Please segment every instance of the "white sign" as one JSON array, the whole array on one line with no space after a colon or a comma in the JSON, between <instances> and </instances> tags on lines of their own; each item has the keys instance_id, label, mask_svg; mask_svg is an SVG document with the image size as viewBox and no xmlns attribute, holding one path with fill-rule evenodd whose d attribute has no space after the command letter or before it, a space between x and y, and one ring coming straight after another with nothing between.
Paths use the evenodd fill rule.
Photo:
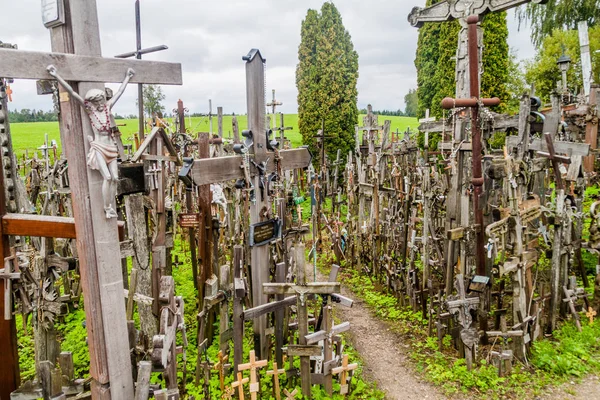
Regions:
<instances>
[{"instance_id":1,"label":"white sign","mask_svg":"<svg viewBox=\"0 0 600 400\"><path fill-rule=\"evenodd\" d=\"M47 28L55 27L64 24L65 20L64 15L64 5L62 0L41 0L42 12L42 20L44 24Z\"/></svg>"}]
</instances>

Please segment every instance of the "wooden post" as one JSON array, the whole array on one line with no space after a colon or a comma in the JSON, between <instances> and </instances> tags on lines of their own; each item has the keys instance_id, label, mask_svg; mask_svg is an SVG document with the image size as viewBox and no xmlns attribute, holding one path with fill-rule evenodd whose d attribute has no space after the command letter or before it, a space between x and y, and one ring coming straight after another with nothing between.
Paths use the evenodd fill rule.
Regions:
<instances>
[{"instance_id":1,"label":"wooden post","mask_svg":"<svg viewBox=\"0 0 600 400\"><path fill-rule=\"evenodd\" d=\"M258 50L252 50L246 58L246 85L248 128L253 134L253 147L255 156L263 155L267 152L265 129L264 60ZM253 307L267 303L268 297L262 293L263 283L269 282L269 246L252 246L251 253L252 297ZM265 334L267 322L266 316L262 316L254 321L254 347L258 357L262 359L266 357L268 345ZM265 189L263 197L259 191L260 179L258 174L252 178L256 194L256 201L250 205L250 223L254 224L261 221L260 213L264 207L269 207L268 196Z\"/></svg>"},{"instance_id":2,"label":"wooden post","mask_svg":"<svg viewBox=\"0 0 600 400\"><path fill-rule=\"evenodd\" d=\"M593 150L597 149L598 145L598 123L597 119L592 119L586 123L586 128L585 143L590 144L590 149ZM591 87L589 98L589 104L590 108L594 108L599 109L597 104L598 96L598 91L600 90L600 86L594 83ZM590 173L594 171L594 165L596 157L595 154L591 154L584 158L584 166L585 172Z\"/></svg>"},{"instance_id":3,"label":"wooden post","mask_svg":"<svg viewBox=\"0 0 600 400\"><path fill-rule=\"evenodd\" d=\"M233 311L234 346L234 374L238 372L237 366L242 363L243 349L244 326L243 313L243 302L245 295L245 291L244 282L242 278L243 264L244 257L243 254L243 247L237 244L234 248L234 257L233 261L234 273L234 288Z\"/></svg>"},{"instance_id":4,"label":"wooden post","mask_svg":"<svg viewBox=\"0 0 600 400\"><path fill-rule=\"evenodd\" d=\"M87 118L78 103L60 86L60 122L61 142L69 163L69 176L76 229L78 233L77 244L85 306L90 357L90 368L92 396L96 399L121 399L133 397L133 386L128 344L126 322L118 236L116 219L106 219L104 215L101 189L103 178L97 171L90 170L87 166L87 149L89 145L85 138L93 135L91 125L82 121ZM95 0L83 2L64 0L66 24L51 29L52 51L97 56L101 55L97 10ZM93 88L103 88L103 85L82 82L75 86L82 94Z\"/></svg>"},{"instance_id":5,"label":"wooden post","mask_svg":"<svg viewBox=\"0 0 600 400\"><path fill-rule=\"evenodd\" d=\"M298 341L299 345L306 345L307 342L306 337L308 334L308 309L305 302L308 300L303 296L298 296L297 305L298 331ZM300 243L295 244L295 249L297 285L302 286L306 284L305 248L304 243ZM301 381L302 392L304 396L311 397L310 357L304 356L300 357Z\"/></svg>"}]
</instances>

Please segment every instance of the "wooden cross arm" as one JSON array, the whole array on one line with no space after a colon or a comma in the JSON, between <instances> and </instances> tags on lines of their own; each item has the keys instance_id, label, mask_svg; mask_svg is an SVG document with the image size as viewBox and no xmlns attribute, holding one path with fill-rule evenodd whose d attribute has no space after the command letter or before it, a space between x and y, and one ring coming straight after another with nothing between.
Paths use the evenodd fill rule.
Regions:
<instances>
[{"instance_id":1,"label":"wooden cross arm","mask_svg":"<svg viewBox=\"0 0 600 400\"><path fill-rule=\"evenodd\" d=\"M37 52L6 49L0 49L0 76L18 79L44 79L49 80L54 79L46 69L48 65L54 65L61 77L68 81L98 82L105 83L119 83L123 81L127 68L133 68L136 74L131 78L130 83L182 85L182 73L181 64L164 62L82 56L70 54Z\"/></svg>"},{"instance_id":2,"label":"wooden cross arm","mask_svg":"<svg viewBox=\"0 0 600 400\"><path fill-rule=\"evenodd\" d=\"M23 236L45 237L66 238L76 239L74 218L64 217L24 214L7 214L2 217L2 232L4 235Z\"/></svg>"},{"instance_id":3,"label":"wooden cross arm","mask_svg":"<svg viewBox=\"0 0 600 400\"><path fill-rule=\"evenodd\" d=\"M471 2L471 8L467 10L463 1L443 1L426 8L414 7L408 17L409 23L413 26L419 28L425 23L432 22L443 22L466 17L472 15L482 16L490 12L504 11L518 6L524 4L532 2L538 4L545 4L549 0L482 0L484 1L477 1L473 8L473 2Z\"/></svg>"},{"instance_id":4,"label":"wooden cross arm","mask_svg":"<svg viewBox=\"0 0 600 400\"><path fill-rule=\"evenodd\" d=\"M568 154L582 156L586 156L590 155L590 145L585 143L567 142L557 141L553 143L554 149L557 153ZM534 138L529 145L529 151L538 151L547 152L548 148L544 140L538 138ZM514 147L518 145L518 136L508 136L506 142L508 147Z\"/></svg>"},{"instance_id":5,"label":"wooden cross arm","mask_svg":"<svg viewBox=\"0 0 600 400\"><path fill-rule=\"evenodd\" d=\"M324 329L305 336L307 344L310 345L318 342L327 338L327 333ZM333 327L331 330L332 335L338 334L346 331L350 329L350 322L347 321Z\"/></svg>"},{"instance_id":6,"label":"wooden cross arm","mask_svg":"<svg viewBox=\"0 0 600 400\"><path fill-rule=\"evenodd\" d=\"M480 301L478 297L472 297L470 298L469 298L454 300L447 301L447 306L448 310L457 309L464 306L473 306L478 305Z\"/></svg>"},{"instance_id":7,"label":"wooden cross arm","mask_svg":"<svg viewBox=\"0 0 600 400\"><path fill-rule=\"evenodd\" d=\"M321 283L317 282L315 283L309 283L305 285L296 285L284 283L263 283L263 294L281 294L285 295L316 294L330 294L340 292L340 283L330 282Z\"/></svg>"},{"instance_id":8,"label":"wooden cross arm","mask_svg":"<svg viewBox=\"0 0 600 400\"><path fill-rule=\"evenodd\" d=\"M494 337L519 337L524 335L524 331L522 330L515 330L513 331L508 331L504 332L500 331L486 331L487 336Z\"/></svg>"},{"instance_id":9,"label":"wooden cross arm","mask_svg":"<svg viewBox=\"0 0 600 400\"><path fill-rule=\"evenodd\" d=\"M454 99L449 97L445 97L441 102L441 107L444 109L450 109L458 107L473 107L477 106L480 102L486 107L499 105L501 103L500 99L496 97L492 98L482 98L480 99L474 98Z\"/></svg>"},{"instance_id":10,"label":"wooden cross arm","mask_svg":"<svg viewBox=\"0 0 600 400\"><path fill-rule=\"evenodd\" d=\"M537 155L543 157L555 160L566 164L570 164L572 162L571 161L570 157L558 155L558 154L551 155L549 152L539 151L537 151Z\"/></svg>"},{"instance_id":11,"label":"wooden cross arm","mask_svg":"<svg viewBox=\"0 0 600 400\"><path fill-rule=\"evenodd\" d=\"M322 355L322 347L317 345L288 345L284 350L288 356L306 357L317 356Z\"/></svg>"},{"instance_id":12,"label":"wooden cross arm","mask_svg":"<svg viewBox=\"0 0 600 400\"><path fill-rule=\"evenodd\" d=\"M296 296L291 296L279 301L271 302L249 309L245 310L242 315L244 320L251 320L270 312L273 312L280 309L285 307L290 306L296 303Z\"/></svg>"},{"instance_id":13,"label":"wooden cross arm","mask_svg":"<svg viewBox=\"0 0 600 400\"><path fill-rule=\"evenodd\" d=\"M202 159L195 159L190 173L191 177L195 184L199 186L214 183L240 179L244 178L244 172L241 167L243 162L243 156L232 156ZM305 168L309 166L312 158L307 148L296 148L298 149L284 150L280 150L281 164L282 170L289 170ZM255 157L254 162L259 163L269 158L267 165L267 173L271 173L275 170L274 153L266 153ZM250 168L252 176L259 173L252 164Z\"/></svg>"}]
</instances>

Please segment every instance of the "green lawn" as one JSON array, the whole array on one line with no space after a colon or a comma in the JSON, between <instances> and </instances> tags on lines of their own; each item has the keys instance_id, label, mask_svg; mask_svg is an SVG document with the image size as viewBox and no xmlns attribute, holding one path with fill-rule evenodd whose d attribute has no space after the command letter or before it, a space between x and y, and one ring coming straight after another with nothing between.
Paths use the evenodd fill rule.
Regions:
<instances>
[{"instance_id":1,"label":"green lawn","mask_svg":"<svg viewBox=\"0 0 600 400\"><path fill-rule=\"evenodd\" d=\"M60 143L60 136L57 122L40 122L38 123L15 123L11 124L11 129L13 141L13 148L18 157L22 157L26 150L32 155L34 151L44 143L46 132L50 140L55 139ZM382 124L384 120L389 119L391 122L391 127L392 131L404 132L409 126L411 130L416 130L418 123L416 118L391 116L380 116L378 122ZM302 144L302 139L298 130L298 118L297 114L290 114L285 116L285 125L293 127L291 131L286 131L286 135L291 139L294 148ZM125 142L131 142L133 137L133 133L137 131L138 124L137 119L131 119L127 120L117 120L118 125L125 124L120 127ZM186 118L186 127L190 128L193 132L205 132L209 131L209 123L208 118L202 117L195 117L191 118ZM223 130L225 139L231 137L232 133L231 124L232 116L223 116ZM239 129L244 129L247 125L247 117L244 115L237 116ZM213 131L217 131L217 120L215 116L213 119ZM361 115L358 122L362 125L362 117L365 115ZM167 120L172 123L172 118ZM280 120L277 120L277 126Z\"/></svg>"}]
</instances>

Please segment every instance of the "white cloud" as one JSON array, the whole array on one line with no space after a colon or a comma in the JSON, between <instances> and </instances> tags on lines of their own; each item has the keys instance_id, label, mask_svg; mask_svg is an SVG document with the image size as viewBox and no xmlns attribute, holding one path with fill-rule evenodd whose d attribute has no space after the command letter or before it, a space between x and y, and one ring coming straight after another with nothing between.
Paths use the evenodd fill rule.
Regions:
<instances>
[{"instance_id":1,"label":"white cloud","mask_svg":"<svg viewBox=\"0 0 600 400\"><path fill-rule=\"evenodd\" d=\"M218 105L223 107L225 112L243 113L245 109L245 79L243 55L256 46L267 59L267 90L276 89L277 99L283 102L281 112L296 113L295 71L301 24L308 8L320 8L323 0L246 0L199 1L195 0L142 0L141 5L143 47L167 44L168 50L148 55L143 58L183 63L184 86L162 87L166 95L166 107L168 111L176 106L176 101L181 97L188 109L197 112L207 111L209 98L213 99L213 110ZM413 6L423 4L425 0L372 0L368 2L356 0L343 0L336 3L359 55L359 108L372 103L375 109L404 109L404 95L416 85L416 72L414 64L418 30L409 25L406 18ZM1 40L18 44L20 49L46 51L50 49L49 33L41 23L40 0L0 0L5 15ZM103 54L106 58L135 49L134 0L97 0ZM14 101L12 108L25 108L50 109L52 105L50 96L37 96L34 82L18 81L13 85ZM517 24L512 12L509 16L510 45L518 50L520 58L532 57L535 51L529 42L529 30L516 32ZM138 94L134 84L130 86L115 109L122 114L136 113L135 99Z\"/></svg>"}]
</instances>

